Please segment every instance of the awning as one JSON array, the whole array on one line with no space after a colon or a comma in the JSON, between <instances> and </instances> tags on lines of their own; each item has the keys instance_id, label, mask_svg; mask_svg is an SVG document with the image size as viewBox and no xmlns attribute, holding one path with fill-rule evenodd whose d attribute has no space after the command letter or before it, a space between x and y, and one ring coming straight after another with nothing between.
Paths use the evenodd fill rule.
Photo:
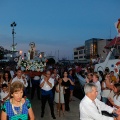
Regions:
<instances>
[{"instance_id":1,"label":"awning","mask_svg":"<svg viewBox=\"0 0 120 120\"><path fill-rule=\"evenodd\" d=\"M120 45L120 37L115 37L109 44L104 47L107 48L113 47L117 45Z\"/></svg>"}]
</instances>

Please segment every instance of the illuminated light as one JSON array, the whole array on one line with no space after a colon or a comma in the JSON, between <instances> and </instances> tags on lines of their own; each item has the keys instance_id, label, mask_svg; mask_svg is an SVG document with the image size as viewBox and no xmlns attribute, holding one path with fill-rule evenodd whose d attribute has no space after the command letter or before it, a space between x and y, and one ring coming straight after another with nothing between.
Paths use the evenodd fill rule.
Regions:
<instances>
[{"instance_id":1,"label":"illuminated light","mask_svg":"<svg viewBox=\"0 0 120 120\"><path fill-rule=\"evenodd\" d=\"M40 54L39 58L42 58L42 55Z\"/></svg>"},{"instance_id":2,"label":"illuminated light","mask_svg":"<svg viewBox=\"0 0 120 120\"><path fill-rule=\"evenodd\" d=\"M20 50L19 53L21 56L23 51L21 50Z\"/></svg>"}]
</instances>

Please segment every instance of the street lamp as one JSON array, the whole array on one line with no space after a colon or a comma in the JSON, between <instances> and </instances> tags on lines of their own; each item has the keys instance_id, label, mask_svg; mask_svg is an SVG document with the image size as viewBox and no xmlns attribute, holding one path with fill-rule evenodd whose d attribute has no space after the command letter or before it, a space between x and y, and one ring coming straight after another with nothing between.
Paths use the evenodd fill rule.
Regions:
<instances>
[{"instance_id":1,"label":"street lamp","mask_svg":"<svg viewBox=\"0 0 120 120\"><path fill-rule=\"evenodd\" d=\"M14 38L14 34L16 34L14 31L14 27L17 25L14 21L11 25L12 29L13 41L12 47L13 55L13 61L14 59L14 55L15 47Z\"/></svg>"}]
</instances>

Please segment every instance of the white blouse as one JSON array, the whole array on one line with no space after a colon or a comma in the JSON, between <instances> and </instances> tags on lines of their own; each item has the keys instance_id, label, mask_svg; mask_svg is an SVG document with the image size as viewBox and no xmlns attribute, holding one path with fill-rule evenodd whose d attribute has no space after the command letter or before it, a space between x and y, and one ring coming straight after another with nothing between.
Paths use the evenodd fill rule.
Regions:
<instances>
[{"instance_id":1,"label":"white blouse","mask_svg":"<svg viewBox=\"0 0 120 120\"><path fill-rule=\"evenodd\" d=\"M98 81L94 83L97 87L98 94L97 97L100 101L101 97L101 86L99 81Z\"/></svg>"},{"instance_id":2,"label":"white blouse","mask_svg":"<svg viewBox=\"0 0 120 120\"><path fill-rule=\"evenodd\" d=\"M120 106L120 96L116 97L118 96L114 96L113 100L115 105Z\"/></svg>"},{"instance_id":3,"label":"white blouse","mask_svg":"<svg viewBox=\"0 0 120 120\"><path fill-rule=\"evenodd\" d=\"M110 89L106 89L102 90L101 96L107 98L108 98L108 97L110 93ZM104 88L106 88L106 84L107 83L103 82L104 86Z\"/></svg>"}]
</instances>

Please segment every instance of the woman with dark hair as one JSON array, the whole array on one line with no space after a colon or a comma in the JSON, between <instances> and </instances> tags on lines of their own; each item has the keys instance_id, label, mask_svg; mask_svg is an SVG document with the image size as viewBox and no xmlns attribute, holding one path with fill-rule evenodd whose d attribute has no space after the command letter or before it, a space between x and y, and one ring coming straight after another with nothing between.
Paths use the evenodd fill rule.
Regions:
<instances>
[{"instance_id":1,"label":"woman with dark hair","mask_svg":"<svg viewBox=\"0 0 120 120\"><path fill-rule=\"evenodd\" d=\"M74 78L73 77L73 73L72 68L69 68L68 71L68 75L69 73L68 78L70 78L73 83L75 82ZM72 101L73 94L74 86L75 85L70 85L70 101Z\"/></svg>"},{"instance_id":2,"label":"woman with dark hair","mask_svg":"<svg viewBox=\"0 0 120 120\"><path fill-rule=\"evenodd\" d=\"M12 79L9 71L5 71L3 75L3 80L2 84L7 84L8 86L8 83L11 83Z\"/></svg>"},{"instance_id":3,"label":"woman with dark hair","mask_svg":"<svg viewBox=\"0 0 120 120\"><path fill-rule=\"evenodd\" d=\"M9 71L5 71L3 75L3 78L1 84L7 84L8 88L7 87L8 91L10 91L10 87L12 80L11 76Z\"/></svg>"},{"instance_id":4,"label":"woman with dark hair","mask_svg":"<svg viewBox=\"0 0 120 120\"><path fill-rule=\"evenodd\" d=\"M73 83L72 81L69 77L68 79L68 75L67 71L64 71L62 81L62 85L64 86L65 92L64 96L65 102L65 109L66 111L70 111L69 105L70 91L70 85L74 85L74 81Z\"/></svg>"}]
</instances>

